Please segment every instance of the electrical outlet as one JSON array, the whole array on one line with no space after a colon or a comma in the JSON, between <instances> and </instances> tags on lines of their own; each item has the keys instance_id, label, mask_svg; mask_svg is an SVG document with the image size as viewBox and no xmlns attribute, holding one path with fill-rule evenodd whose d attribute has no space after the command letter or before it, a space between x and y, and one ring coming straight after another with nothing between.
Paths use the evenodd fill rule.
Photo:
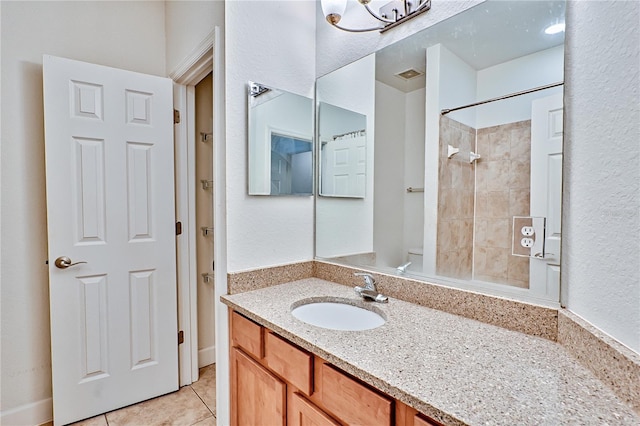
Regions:
<instances>
[{"instance_id":1,"label":"electrical outlet","mask_svg":"<svg viewBox=\"0 0 640 426\"><path fill-rule=\"evenodd\" d=\"M520 242L521 246L526 248L530 248L533 247L534 243L534 239L530 238L522 238Z\"/></svg>"},{"instance_id":2,"label":"electrical outlet","mask_svg":"<svg viewBox=\"0 0 640 426\"><path fill-rule=\"evenodd\" d=\"M511 236L512 244L512 255L526 257L534 257L540 253L544 256L546 218L542 217L534 217L514 216Z\"/></svg>"},{"instance_id":3,"label":"electrical outlet","mask_svg":"<svg viewBox=\"0 0 640 426\"><path fill-rule=\"evenodd\" d=\"M521 234L524 236L533 236L535 232L533 226L523 226L521 229Z\"/></svg>"}]
</instances>

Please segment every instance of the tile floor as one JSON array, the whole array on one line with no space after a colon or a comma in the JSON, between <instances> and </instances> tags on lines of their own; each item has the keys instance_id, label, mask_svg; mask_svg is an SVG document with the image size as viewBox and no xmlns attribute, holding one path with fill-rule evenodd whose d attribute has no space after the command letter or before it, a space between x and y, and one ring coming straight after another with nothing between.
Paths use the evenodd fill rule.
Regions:
<instances>
[{"instance_id":1,"label":"tile floor","mask_svg":"<svg viewBox=\"0 0 640 426\"><path fill-rule=\"evenodd\" d=\"M149 400L101 415L73 424L73 426L157 426L164 425L187 426L216 426L216 387L215 364L200 369L200 379L189 386L182 387L179 391Z\"/></svg>"}]
</instances>

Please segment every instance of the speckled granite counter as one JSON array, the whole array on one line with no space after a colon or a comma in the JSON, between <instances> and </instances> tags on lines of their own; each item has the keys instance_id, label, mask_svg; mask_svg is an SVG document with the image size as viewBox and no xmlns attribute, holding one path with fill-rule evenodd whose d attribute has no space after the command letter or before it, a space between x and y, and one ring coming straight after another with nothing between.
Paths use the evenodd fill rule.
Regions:
<instances>
[{"instance_id":1,"label":"speckled granite counter","mask_svg":"<svg viewBox=\"0 0 640 426\"><path fill-rule=\"evenodd\" d=\"M591 373L580 365L557 343L394 299L387 304L375 304L373 308L385 317L387 323L376 329L356 332L328 330L305 324L290 314L291 306L302 300L328 297L348 300L357 305L364 304L354 293L352 288L315 278L310 278L249 292L221 297L222 301L232 308L371 385L446 424L495 425L640 425L640 417L619 399Z\"/></svg>"}]
</instances>

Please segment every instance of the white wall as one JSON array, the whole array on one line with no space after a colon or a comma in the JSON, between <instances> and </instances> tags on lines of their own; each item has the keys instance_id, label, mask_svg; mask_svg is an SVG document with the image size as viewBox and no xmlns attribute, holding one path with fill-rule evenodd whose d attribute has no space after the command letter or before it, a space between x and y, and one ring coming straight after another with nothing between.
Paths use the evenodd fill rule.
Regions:
<instances>
[{"instance_id":1,"label":"white wall","mask_svg":"<svg viewBox=\"0 0 640 426\"><path fill-rule=\"evenodd\" d=\"M424 180L424 162L425 142L424 123L425 101L425 89L420 89L405 93L376 80L376 124L374 196L374 250L376 254L376 266L397 267L406 261L409 249L421 248L423 244L423 204L424 194L419 192L409 193L405 189L409 187L422 188Z\"/></svg>"},{"instance_id":2,"label":"white wall","mask_svg":"<svg viewBox=\"0 0 640 426\"><path fill-rule=\"evenodd\" d=\"M411 193L406 192L406 187L424 188L425 159L425 129L423 117L425 116L425 89L419 89L406 94L405 99L405 124L404 165L404 220L403 259L406 259L409 249L422 248L423 244L424 222L424 193L417 192ZM411 265L415 268L422 265Z\"/></svg>"},{"instance_id":3,"label":"white wall","mask_svg":"<svg viewBox=\"0 0 640 426\"><path fill-rule=\"evenodd\" d=\"M225 136L224 147L218 152L224 152L226 203L226 263L222 271L234 272L260 267L312 259L314 251L313 237L314 221L313 197L268 197L247 195L247 107L246 84L250 80L312 98L314 93L315 69L315 1L232 1L225 4ZM217 377L217 424L230 424L229 403L228 351L228 326L226 305L217 303L216 349L218 354ZM220 289L221 283L216 281L216 288Z\"/></svg>"},{"instance_id":4,"label":"white wall","mask_svg":"<svg viewBox=\"0 0 640 426\"><path fill-rule=\"evenodd\" d=\"M1 30L2 90L1 164L2 168L1 309L2 360L1 377L2 394L1 407L3 418L26 404L35 404L37 411L45 416L44 422L50 414L51 382L48 285L47 246L42 89L42 57L43 53L161 76L165 75L164 5L160 2L2 2Z\"/></svg>"},{"instance_id":5,"label":"white wall","mask_svg":"<svg viewBox=\"0 0 640 426\"><path fill-rule=\"evenodd\" d=\"M322 257L340 256L373 252L374 158L375 122L375 55L370 55L319 79L317 83L317 102L325 102L366 116L366 171L365 198L318 197L316 203L316 255Z\"/></svg>"},{"instance_id":6,"label":"white wall","mask_svg":"<svg viewBox=\"0 0 640 426\"><path fill-rule=\"evenodd\" d=\"M440 110L447 108L453 108L474 102L478 99L476 93L480 88L476 70L469 65L449 50L443 45L436 45L428 49L427 71L432 70L434 66L438 68L438 89L429 87L427 91L427 98L431 104L433 98L438 106L437 117L429 116L429 120L437 118L439 124ZM475 127L477 108L469 108L454 112L456 120L471 127ZM432 97L431 90L437 90L438 97ZM437 50L437 55L431 55L431 50Z\"/></svg>"},{"instance_id":7,"label":"white wall","mask_svg":"<svg viewBox=\"0 0 640 426\"><path fill-rule=\"evenodd\" d=\"M481 101L508 94L563 81L564 77L564 46L562 45L528 55L481 70L477 72L477 90L476 101ZM484 105L471 109L476 109L476 123L472 126L478 129L531 119L531 103L534 99L562 92L562 87L554 88ZM458 112L450 114L450 118L458 119Z\"/></svg>"},{"instance_id":8,"label":"white wall","mask_svg":"<svg viewBox=\"0 0 640 426\"><path fill-rule=\"evenodd\" d=\"M166 18L165 22L166 40L166 67L167 75L171 75L183 62L213 30L214 26L224 27L224 0L192 1L178 0L165 2L165 8Z\"/></svg>"},{"instance_id":9,"label":"white wall","mask_svg":"<svg viewBox=\"0 0 640 426\"><path fill-rule=\"evenodd\" d=\"M592 2L570 1L567 6L565 94L565 141L562 266L561 280L564 300L567 308L636 351L640 352L640 219L640 29L640 2Z\"/></svg>"},{"instance_id":10,"label":"white wall","mask_svg":"<svg viewBox=\"0 0 640 426\"><path fill-rule=\"evenodd\" d=\"M430 88L431 92L438 89L440 108L453 108L549 84L562 82L564 78L564 46L559 46L541 51L480 70L475 70L443 46L439 48L440 54L437 63L428 64L429 69L440 66L440 89ZM450 113L448 117L475 128L482 128L531 119L531 100L563 91L561 86L543 91L537 92Z\"/></svg>"},{"instance_id":11,"label":"white wall","mask_svg":"<svg viewBox=\"0 0 640 426\"><path fill-rule=\"evenodd\" d=\"M250 80L308 97L313 97L315 61L315 3L311 1L233 1L226 4L225 16L226 46L226 117L227 211L228 271L232 272L273 265L313 259L313 197L268 197L247 195L247 107L246 84Z\"/></svg>"},{"instance_id":12,"label":"white wall","mask_svg":"<svg viewBox=\"0 0 640 426\"><path fill-rule=\"evenodd\" d=\"M373 242L376 255L376 266L398 266L403 262L404 210L404 174L398 172L404 170L405 154L405 124L406 110L405 93L376 80L375 113L376 117L375 142L374 211L374 235Z\"/></svg>"}]
</instances>

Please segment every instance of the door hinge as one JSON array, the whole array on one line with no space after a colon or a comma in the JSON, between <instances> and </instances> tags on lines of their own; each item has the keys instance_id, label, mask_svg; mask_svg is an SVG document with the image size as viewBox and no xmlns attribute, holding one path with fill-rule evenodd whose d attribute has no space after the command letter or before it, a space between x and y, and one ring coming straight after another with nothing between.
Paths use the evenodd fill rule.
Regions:
<instances>
[{"instance_id":1,"label":"door hinge","mask_svg":"<svg viewBox=\"0 0 640 426\"><path fill-rule=\"evenodd\" d=\"M182 233L182 223L178 221L177 223L176 221L176 235L181 235Z\"/></svg>"},{"instance_id":2,"label":"door hinge","mask_svg":"<svg viewBox=\"0 0 640 426\"><path fill-rule=\"evenodd\" d=\"M180 111L176 109L173 110L174 124L179 124L180 122Z\"/></svg>"},{"instance_id":3,"label":"door hinge","mask_svg":"<svg viewBox=\"0 0 640 426\"><path fill-rule=\"evenodd\" d=\"M184 333L181 329L178 333L178 344L183 344L184 342Z\"/></svg>"}]
</instances>

